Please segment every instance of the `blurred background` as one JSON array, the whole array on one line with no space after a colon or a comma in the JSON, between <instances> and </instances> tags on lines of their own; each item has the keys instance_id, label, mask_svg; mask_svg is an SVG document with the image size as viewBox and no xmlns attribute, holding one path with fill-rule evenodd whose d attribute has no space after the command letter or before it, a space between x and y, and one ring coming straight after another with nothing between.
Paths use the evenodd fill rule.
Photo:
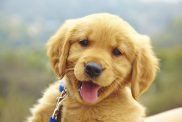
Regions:
<instances>
[{"instance_id":1,"label":"blurred background","mask_svg":"<svg viewBox=\"0 0 182 122\"><path fill-rule=\"evenodd\" d=\"M149 35L151 37L155 52L160 59L160 67L161 69L154 83L150 89L140 100L147 108L147 114L150 115L170 109L182 106L182 46L182 0L106 0L68 0L64 1L58 0L23 0L0 0L0 122L22 122L30 114L29 110L41 95L45 88L49 86L50 83L56 80L55 76L52 71L46 55L45 43L48 39L59 27L66 19L77 18L94 13L107 12L119 15L120 16L127 21L140 33Z\"/></svg>"}]
</instances>

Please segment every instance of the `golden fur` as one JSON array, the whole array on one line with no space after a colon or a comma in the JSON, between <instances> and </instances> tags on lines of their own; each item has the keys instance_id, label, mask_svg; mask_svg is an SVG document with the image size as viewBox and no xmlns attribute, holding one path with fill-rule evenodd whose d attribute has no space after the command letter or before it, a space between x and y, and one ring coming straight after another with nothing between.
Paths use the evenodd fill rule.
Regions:
<instances>
[{"instance_id":1,"label":"golden fur","mask_svg":"<svg viewBox=\"0 0 182 122\"><path fill-rule=\"evenodd\" d=\"M145 92L151 84L155 77L158 66L158 61L151 48L150 41L148 37L137 33L129 24L117 16L105 13L103 14L97 14L91 15L78 19L66 21L63 25L49 41L47 45L48 47L48 54L53 68L55 72L61 80L64 76L64 81L69 92L70 96L65 99L64 104L62 122L136 122L140 120L140 118L144 116L144 109L136 100L139 96ZM58 89L59 85L58 81L48 88L42 97L32 110L32 116L26 122L48 122L55 106L56 97L60 95ZM83 101L77 90L78 81L87 81L91 80L102 87L97 102L93 104L90 104ZM86 76L84 72L84 64L91 61L101 64L104 68L104 72L97 79L92 79ZM89 39L89 47L84 47L80 46L79 41L85 39ZM118 48L122 54L121 56L115 56L111 53L114 48Z\"/></svg>"}]
</instances>

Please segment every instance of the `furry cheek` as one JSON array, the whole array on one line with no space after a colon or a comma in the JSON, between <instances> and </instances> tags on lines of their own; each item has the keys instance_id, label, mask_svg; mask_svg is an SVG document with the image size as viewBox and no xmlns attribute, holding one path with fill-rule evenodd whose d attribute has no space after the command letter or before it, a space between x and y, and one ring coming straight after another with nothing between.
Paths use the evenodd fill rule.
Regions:
<instances>
[{"instance_id":1,"label":"furry cheek","mask_svg":"<svg viewBox=\"0 0 182 122\"><path fill-rule=\"evenodd\" d=\"M107 68L107 69L103 71L102 75L99 77L98 76L98 80L97 78L95 82L101 86L104 87L106 87L110 85L114 82L115 78L115 76L111 68Z\"/></svg>"},{"instance_id":2,"label":"furry cheek","mask_svg":"<svg viewBox=\"0 0 182 122\"><path fill-rule=\"evenodd\" d=\"M131 64L126 60L124 59L122 59L122 62L118 62L113 65L113 69L115 69L114 72L116 76L119 80L120 81L124 82L124 79L128 77L128 76L131 72L132 68Z\"/></svg>"},{"instance_id":3,"label":"furry cheek","mask_svg":"<svg viewBox=\"0 0 182 122\"><path fill-rule=\"evenodd\" d=\"M86 76L85 77L84 68L84 63L83 63L79 61L78 61L75 66L74 68L74 72L76 79L81 81L88 80Z\"/></svg>"}]
</instances>

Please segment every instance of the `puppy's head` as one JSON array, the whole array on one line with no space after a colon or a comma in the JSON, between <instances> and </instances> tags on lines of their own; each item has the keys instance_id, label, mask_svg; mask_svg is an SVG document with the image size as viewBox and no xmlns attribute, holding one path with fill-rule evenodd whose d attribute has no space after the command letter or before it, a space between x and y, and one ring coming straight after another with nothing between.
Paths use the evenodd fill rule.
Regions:
<instances>
[{"instance_id":1,"label":"puppy's head","mask_svg":"<svg viewBox=\"0 0 182 122\"><path fill-rule=\"evenodd\" d=\"M67 80L66 84L69 90L78 101L82 103L90 104L94 104L100 101L119 89L125 86L126 84L131 83L131 89L133 97L136 98L142 94L150 85L154 79L158 65L158 61L151 50L150 41L148 37L138 34L130 25L120 18L116 16L108 14L94 14L80 19L70 20L66 21L53 37L52 36L47 45L48 45L48 55L52 64L53 69L59 78L66 76Z\"/></svg>"}]
</instances>

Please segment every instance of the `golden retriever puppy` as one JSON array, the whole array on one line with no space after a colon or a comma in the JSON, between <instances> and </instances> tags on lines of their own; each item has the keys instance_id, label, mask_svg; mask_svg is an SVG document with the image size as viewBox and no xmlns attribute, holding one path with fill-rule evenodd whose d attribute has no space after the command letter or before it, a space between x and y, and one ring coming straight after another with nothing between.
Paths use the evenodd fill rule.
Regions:
<instances>
[{"instance_id":1,"label":"golden retriever puppy","mask_svg":"<svg viewBox=\"0 0 182 122\"><path fill-rule=\"evenodd\" d=\"M140 119L145 115L143 107L135 100L148 89L155 77L158 66L158 60L152 50L149 38L146 36L138 34L128 23L117 16L105 13L102 14L94 14L78 19L70 20L66 21L63 25L49 41L47 45L48 47L48 55L53 68L55 72L60 79L64 78L62 81L64 82L69 94L64 101L62 113L62 122L140 122ZM51 115L55 107L56 97L60 96L59 87L60 82L56 82L48 88L43 97L39 101L39 102L32 110L32 116L28 118L28 122L48 122Z\"/></svg>"}]
</instances>

